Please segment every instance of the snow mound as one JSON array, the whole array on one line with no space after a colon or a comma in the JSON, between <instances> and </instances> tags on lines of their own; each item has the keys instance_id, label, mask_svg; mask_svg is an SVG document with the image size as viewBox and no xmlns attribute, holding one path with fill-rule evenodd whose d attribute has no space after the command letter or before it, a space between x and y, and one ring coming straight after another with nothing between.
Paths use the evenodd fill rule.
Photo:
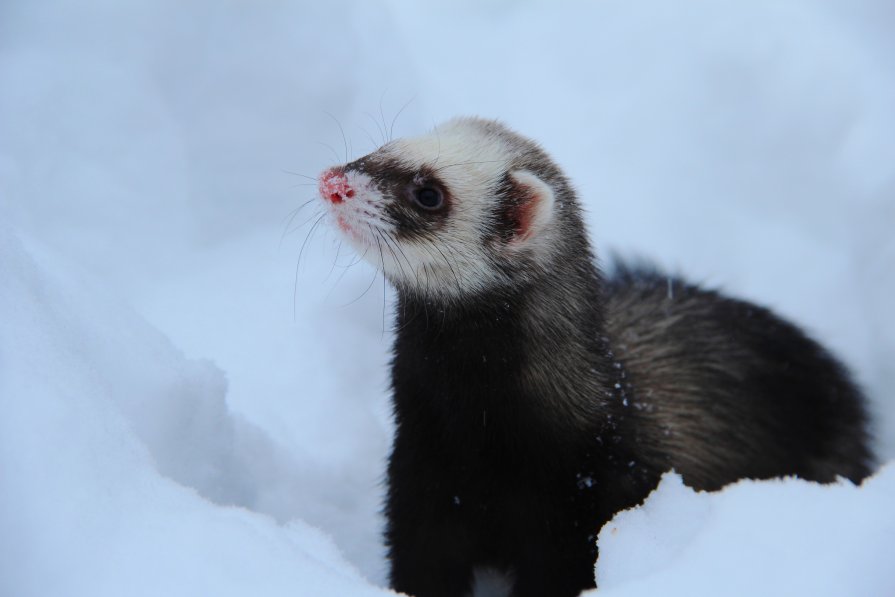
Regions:
<instances>
[{"instance_id":1,"label":"snow mound","mask_svg":"<svg viewBox=\"0 0 895 597\"><path fill-rule=\"evenodd\" d=\"M297 519L280 526L270 517L251 512L270 510L271 495L282 491L292 500L301 502L300 472L264 433L227 411L225 376L209 362L186 360L167 340L128 308L107 298L105 293L61 274L46 254L39 265L10 231L0 226L0 410L0 468L3 472L3 498L0 502L0 594L20 597L54 595L294 595L298 586L314 595L372 595L385 593L370 586L346 563L329 537Z\"/></svg>"},{"instance_id":2,"label":"snow mound","mask_svg":"<svg viewBox=\"0 0 895 597\"><path fill-rule=\"evenodd\" d=\"M895 463L888 465L858 487L846 480L828 486L795 479L740 482L715 493L697 492L685 486L677 473L666 473L659 486L641 507L621 512L603 527L598 538L600 553L595 572L600 596L647 595L725 595L729 596L782 595L842 596L847 595L895 595L895 575L890 564L895 542Z\"/></svg>"}]
</instances>

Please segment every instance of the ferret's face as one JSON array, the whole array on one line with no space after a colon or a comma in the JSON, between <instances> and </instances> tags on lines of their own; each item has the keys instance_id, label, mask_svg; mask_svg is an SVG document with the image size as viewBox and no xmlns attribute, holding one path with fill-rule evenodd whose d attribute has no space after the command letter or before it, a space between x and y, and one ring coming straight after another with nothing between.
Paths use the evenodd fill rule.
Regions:
<instances>
[{"instance_id":1,"label":"ferret's face","mask_svg":"<svg viewBox=\"0 0 895 597\"><path fill-rule=\"evenodd\" d=\"M474 119L461 119L448 122L427 135L393 141L361 159L323 172L319 179L319 191L334 224L360 255L382 271L397 288L429 296L459 297L512 282L513 277L546 259L553 221L554 190L525 163L546 159L535 145L493 122Z\"/></svg>"}]
</instances>

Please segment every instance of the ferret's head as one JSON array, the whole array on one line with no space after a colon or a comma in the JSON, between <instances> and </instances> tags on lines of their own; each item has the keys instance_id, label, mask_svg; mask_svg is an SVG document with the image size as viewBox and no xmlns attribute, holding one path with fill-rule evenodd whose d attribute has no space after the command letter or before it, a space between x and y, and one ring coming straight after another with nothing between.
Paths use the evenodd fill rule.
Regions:
<instances>
[{"instance_id":1,"label":"ferret's head","mask_svg":"<svg viewBox=\"0 0 895 597\"><path fill-rule=\"evenodd\" d=\"M486 291L517 287L546 271L559 256L558 248L568 234L583 238L573 192L559 169L539 146L496 122L471 117L449 121L424 136L394 140L361 159L324 171L319 178L319 191L334 224L362 257L380 269L399 290L429 297L456 298Z\"/></svg>"}]
</instances>

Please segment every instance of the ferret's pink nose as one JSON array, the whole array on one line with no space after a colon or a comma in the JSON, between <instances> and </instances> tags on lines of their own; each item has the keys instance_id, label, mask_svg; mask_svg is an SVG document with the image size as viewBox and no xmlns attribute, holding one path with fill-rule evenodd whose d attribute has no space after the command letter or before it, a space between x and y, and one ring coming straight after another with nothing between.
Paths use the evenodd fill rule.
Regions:
<instances>
[{"instance_id":1,"label":"ferret's pink nose","mask_svg":"<svg viewBox=\"0 0 895 597\"><path fill-rule=\"evenodd\" d=\"M336 204L340 203L346 199L354 196L354 191L349 184L344 172L337 168L334 168L324 172L320 177L319 182L319 192L322 197Z\"/></svg>"}]
</instances>

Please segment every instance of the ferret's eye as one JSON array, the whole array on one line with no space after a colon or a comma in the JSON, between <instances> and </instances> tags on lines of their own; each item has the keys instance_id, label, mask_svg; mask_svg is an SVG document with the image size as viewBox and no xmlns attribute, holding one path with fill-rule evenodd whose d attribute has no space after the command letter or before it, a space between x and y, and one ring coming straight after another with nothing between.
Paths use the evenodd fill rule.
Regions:
<instances>
[{"instance_id":1,"label":"ferret's eye","mask_svg":"<svg viewBox=\"0 0 895 597\"><path fill-rule=\"evenodd\" d=\"M437 209L443 205L443 197L441 191L436 188L428 186L424 186L417 189L413 192L413 196L416 202L422 207L429 210Z\"/></svg>"}]
</instances>

